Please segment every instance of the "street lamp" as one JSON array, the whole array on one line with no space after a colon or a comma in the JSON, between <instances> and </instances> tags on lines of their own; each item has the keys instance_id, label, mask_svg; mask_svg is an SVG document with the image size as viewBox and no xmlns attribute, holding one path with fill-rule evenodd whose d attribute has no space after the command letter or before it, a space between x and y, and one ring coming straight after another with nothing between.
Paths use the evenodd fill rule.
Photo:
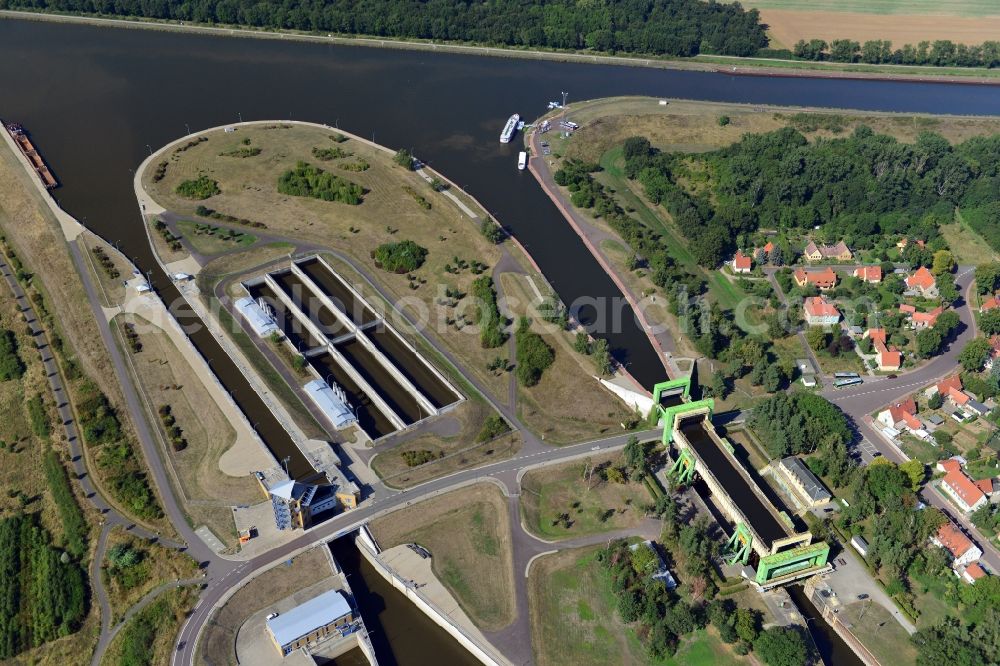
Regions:
<instances>
[{"instance_id":1,"label":"street lamp","mask_svg":"<svg viewBox=\"0 0 1000 666\"><path fill-rule=\"evenodd\" d=\"M184 123L187 131L187 134L190 135L191 133L191 131L188 123Z\"/></svg>"},{"instance_id":2,"label":"street lamp","mask_svg":"<svg viewBox=\"0 0 1000 666\"><path fill-rule=\"evenodd\" d=\"M147 148L149 151L149 155L151 156L153 151L150 145L151 144L146 144Z\"/></svg>"},{"instance_id":3,"label":"street lamp","mask_svg":"<svg viewBox=\"0 0 1000 666\"><path fill-rule=\"evenodd\" d=\"M239 122L241 123L243 122L241 112L238 112L238 114Z\"/></svg>"}]
</instances>

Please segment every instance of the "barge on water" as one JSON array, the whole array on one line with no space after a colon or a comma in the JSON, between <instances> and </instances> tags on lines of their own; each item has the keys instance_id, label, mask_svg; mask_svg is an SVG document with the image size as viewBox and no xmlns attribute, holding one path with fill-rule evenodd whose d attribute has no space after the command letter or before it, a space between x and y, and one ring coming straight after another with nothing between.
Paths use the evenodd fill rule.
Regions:
<instances>
[{"instance_id":1,"label":"barge on water","mask_svg":"<svg viewBox=\"0 0 1000 666\"><path fill-rule=\"evenodd\" d=\"M43 185L47 189L52 189L58 186L57 181L39 153L30 140L27 133L21 125L14 123L4 124L5 127L21 151L28 160Z\"/></svg>"},{"instance_id":2,"label":"barge on water","mask_svg":"<svg viewBox=\"0 0 1000 666\"><path fill-rule=\"evenodd\" d=\"M507 121L500 135L500 143L504 144L509 143L517 129L520 118L519 114L515 113Z\"/></svg>"}]
</instances>

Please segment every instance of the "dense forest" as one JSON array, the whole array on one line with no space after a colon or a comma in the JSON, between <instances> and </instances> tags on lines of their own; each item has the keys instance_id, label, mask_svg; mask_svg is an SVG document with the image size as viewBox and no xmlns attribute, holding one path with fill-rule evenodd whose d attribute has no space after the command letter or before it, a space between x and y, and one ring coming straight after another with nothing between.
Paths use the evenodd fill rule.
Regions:
<instances>
[{"instance_id":1,"label":"dense forest","mask_svg":"<svg viewBox=\"0 0 1000 666\"><path fill-rule=\"evenodd\" d=\"M251 0L162 0L151 2L135 0L0 0L1 9L28 8L50 11L139 17L371 36L469 42L492 45L562 49L592 49L601 51L681 56L691 56L702 52L747 56L768 44L757 10L745 11L738 3L728 4L695 0L596 0L588 3L571 0L471 0L315 0L311 2L288 0L282 2Z\"/></svg>"},{"instance_id":2,"label":"dense forest","mask_svg":"<svg viewBox=\"0 0 1000 666\"><path fill-rule=\"evenodd\" d=\"M49 535L38 522L37 516L32 514L8 517L0 521L0 659L8 659L23 651L75 631L86 614L87 595L85 574L81 566L51 546Z\"/></svg>"},{"instance_id":3,"label":"dense forest","mask_svg":"<svg viewBox=\"0 0 1000 666\"><path fill-rule=\"evenodd\" d=\"M625 140L626 174L643 185L649 200L666 208L687 236L699 264L714 267L732 255L739 235L766 227L810 229L822 225L827 238L842 238L853 248L867 249L882 235L908 236L930 240L937 237L939 224L952 222L956 205L971 213L978 231L993 243L1000 242L1000 136L972 138L954 146L938 134L923 131L912 145L860 126L848 137L809 141L791 126L769 133L746 135L742 140L726 148L700 155L658 152L643 136Z\"/></svg>"}]
</instances>

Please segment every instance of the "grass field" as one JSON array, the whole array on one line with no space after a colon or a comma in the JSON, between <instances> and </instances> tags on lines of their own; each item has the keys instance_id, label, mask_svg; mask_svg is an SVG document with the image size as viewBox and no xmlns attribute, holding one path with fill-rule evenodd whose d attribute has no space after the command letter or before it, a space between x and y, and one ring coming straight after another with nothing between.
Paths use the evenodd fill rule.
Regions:
<instances>
[{"instance_id":1,"label":"grass field","mask_svg":"<svg viewBox=\"0 0 1000 666\"><path fill-rule=\"evenodd\" d=\"M850 625L852 633L884 664L913 665L916 660L916 649L910 641L907 633L888 611L878 604L864 601L856 601L844 607L840 613L841 620Z\"/></svg>"},{"instance_id":2,"label":"grass field","mask_svg":"<svg viewBox=\"0 0 1000 666\"><path fill-rule=\"evenodd\" d=\"M220 666L236 663L235 646L236 634L245 620L258 611L314 583L318 578L332 574L324 545L320 545L298 555L288 563L274 567L254 578L238 591L220 608L214 614L208 623L198 643L195 664Z\"/></svg>"},{"instance_id":3,"label":"grass field","mask_svg":"<svg viewBox=\"0 0 1000 666\"><path fill-rule=\"evenodd\" d=\"M196 251L204 255L214 255L252 246L258 240L252 234L240 231L235 231L235 235L229 237L226 233L227 229L206 223L182 220L177 225L183 236Z\"/></svg>"},{"instance_id":4,"label":"grass field","mask_svg":"<svg viewBox=\"0 0 1000 666\"><path fill-rule=\"evenodd\" d=\"M108 538L108 551L120 544L142 554L137 563L120 572L113 570L107 558L101 565L104 579L115 621L119 621L125 611L137 602L151 590L166 582L194 577L197 571L197 563L189 557L179 552L133 536L119 527L111 532Z\"/></svg>"},{"instance_id":5,"label":"grass field","mask_svg":"<svg viewBox=\"0 0 1000 666\"><path fill-rule=\"evenodd\" d=\"M551 444L564 444L621 432L621 424L633 416L626 405L606 389L594 378L596 371L591 359L580 354L573 349L573 335L541 320L535 308L537 299L523 276L503 274L501 280L511 310L515 318L527 314L532 320L532 329L539 333L555 352L553 365L545 370L539 383L532 387L518 386L518 413L527 427Z\"/></svg>"},{"instance_id":6,"label":"grass field","mask_svg":"<svg viewBox=\"0 0 1000 666\"><path fill-rule=\"evenodd\" d=\"M981 264L1000 260L1000 255L991 248L984 238L972 229L963 219L960 210L956 215L956 223L948 225L942 225L940 229L943 236L947 242L958 264Z\"/></svg>"},{"instance_id":7,"label":"grass field","mask_svg":"<svg viewBox=\"0 0 1000 666\"><path fill-rule=\"evenodd\" d=\"M235 431L206 388L197 378L187 361L164 331L135 315L121 315L114 320L119 329L127 322L134 323L143 350L131 356L138 375L137 379L154 411L148 416L151 427L163 432L156 410L162 405L168 405L188 444L184 450L178 452L161 447L161 455L171 466L179 483L185 510L195 524L207 524L215 534L232 547L236 541L231 505L259 502L260 495L257 484L251 476L237 477L228 476L219 469L219 459L235 442ZM123 355L132 353L123 347Z\"/></svg>"},{"instance_id":8,"label":"grass field","mask_svg":"<svg viewBox=\"0 0 1000 666\"><path fill-rule=\"evenodd\" d=\"M515 617L511 538L506 499L493 484L484 483L457 490L391 513L372 522L370 526L375 537L383 548L388 548L407 543L419 543L432 553L432 570L453 596L472 621L483 631L497 630L508 625Z\"/></svg>"},{"instance_id":9,"label":"grass field","mask_svg":"<svg viewBox=\"0 0 1000 666\"><path fill-rule=\"evenodd\" d=\"M116 636L102 659L101 666L132 666L136 664L163 664L170 663L177 635L183 623L198 599L197 594L192 586L168 590L130 619ZM135 649L127 650L126 644L133 645Z\"/></svg>"},{"instance_id":10,"label":"grass field","mask_svg":"<svg viewBox=\"0 0 1000 666\"><path fill-rule=\"evenodd\" d=\"M638 524L644 516L641 506L653 502L650 494L641 483L631 482L624 484L601 480L597 474L592 473L594 467L606 462L616 466L622 466L621 452L592 456L581 460L531 470L522 477L521 507L524 526L533 533L547 539L560 539L632 527ZM565 523L554 524L562 513L569 514L570 526L565 528Z\"/></svg>"},{"instance_id":11,"label":"grass field","mask_svg":"<svg viewBox=\"0 0 1000 666\"><path fill-rule=\"evenodd\" d=\"M597 547L582 549L566 550L537 559L531 566L528 584L533 648L536 662L541 666L555 666L566 664L577 666L603 666L607 664L647 664L648 660L645 651L629 629L620 621L616 611L616 602L600 565L595 558Z\"/></svg>"}]
</instances>

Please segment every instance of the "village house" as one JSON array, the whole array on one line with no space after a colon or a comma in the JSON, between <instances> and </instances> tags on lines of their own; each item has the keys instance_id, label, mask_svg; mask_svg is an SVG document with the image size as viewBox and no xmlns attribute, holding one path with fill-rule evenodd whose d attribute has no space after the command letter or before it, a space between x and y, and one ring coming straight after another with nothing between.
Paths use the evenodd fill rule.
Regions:
<instances>
[{"instance_id":1,"label":"village house","mask_svg":"<svg viewBox=\"0 0 1000 666\"><path fill-rule=\"evenodd\" d=\"M944 310L943 306L939 306L930 312L926 313L918 312L914 306L906 304L902 304L898 307L900 312L908 315L910 324L912 328L919 330L932 327L936 324L938 318Z\"/></svg>"},{"instance_id":2,"label":"village house","mask_svg":"<svg viewBox=\"0 0 1000 666\"><path fill-rule=\"evenodd\" d=\"M1000 292L998 292L993 295L984 301L980 307L980 312L986 312L995 309L1000 308Z\"/></svg>"},{"instance_id":3,"label":"village house","mask_svg":"<svg viewBox=\"0 0 1000 666\"><path fill-rule=\"evenodd\" d=\"M978 562L974 562L966 566L956 568L956 573L966 582L970 584L975 584L976 581L988 575Z\"/></svg>"},{"instance_id":4,"label":"village house","mask_svg":"<svg viewBox=\"0 0 1000 666\"><path fill-rule=\"evenodd\" d=\"M933 275L926 267L922 266L905 279L905 284L908 291L918 293L926 298L936 298L939 292Z\"/></svg>"},{"instance_id":5,"label":"village house","mask_svg":"<svg viewBox=\"0 0 1000 666\"><path fill-rule=\"evenodd\" d=\"M877 284L881 283L883 275L881 266L877 265L872 265L870 266L861 266L854 270L853 275L864 282L872 284Z\"/></svg>"},{"instance_id":6,"label":"village house","mask_svg":"<svg viewBox=\"0 0 1000 666\"><path fill-rule=\"evenodd\" d=\"M907 430L922 438L927 436L922 423L915 415L917 410L916 404L912 397L908 399L894 403L877 415L877 420L885 426L899 432Z\"/></svg>"},{"instance_id":7,"label":"village house","mask_svg":"<svg viewBox=\"0 0 1000 666\"><path fill-rule=\"evenodd\" d=\"M828 267L822 270L809 270L800 268L795 270L793 274L793 279L799 287L805 287L811 284L821 291L827 291L835 287L837 283L837 273Z\"/></svg>"},{"instance_id":8,"label":"village house","mask_svg":"<svg viewBox=\"0 0 1000 666\"><path fill-rule=\"evenodd\" d=\"M909 243L908 239L904 237L896 243L896 247L901 251L905 249ZM925 247L925 240L917 240L913 241L920 247Z\"/></svg>"},{"instance_id":9,"label":"village house","mask_svg":"<svg viewBox=\"0 0 1000 666\"><path fill-rule=\"evenodd\" d=\"M937 383L934 387L937 393L941 395L942 399L950 401L955 407L963 407L971 400L970 396L963 391L963 386L960 375L955 374Z\"/></svg>"},{"instance_id":10,"label":"village house","mask_svg":"<svg viewBox=\"0 0 1000 666\"><path fill-rule=\"evenodd\" d=\"M983 554L981 549L977 546L950 521L942 525L930 539L933 544L948 551L952 558L954 567L968 565L978 560Z\"/></svg>"},{"instance_id":11,"label":"village house","mask_svg":"<svg viewBox=\"0 0 1000 666\"><path fill-rule=\"evenodd\" d=\"M806 322L811 326L835 326L839 321L841 316L839 310L822 296L817 296L805 299L803 310Z\"/></svg>"},{"instance_id":12,"label":"village house","mask_svg":"<svg viewBox=\"0 0 1000 666\"><path fill-rule=\"evenodd\" d=\"M884 328L868 329L863 335L871 340L876 353L876 358L879 370L884 371L893 372L899 370L902 364L902 353L894 346L887 346L887 333Z\"/></svg>"},{"instance_id":13,"label":"village house","mask_svg":"<svg viewBox=\"0 0 1000 666\"><path fill-rule=\"evenodd\" d=\"M735 255L731 263L731 266L734 273L750 273L752 269L752 258L743 254L742 251L738 250Z\"/></svg>"},{"instance_id":14,"label":"village house","mask_svg":"<svg viewBox=\"0 0 1000 666\"><path fill-rule=\"evenodd\" d=\"M810 241L803 250L803 255L807 261L813 262L825 260L850 261L853 259L853 254L843 241L839 241L834 245L823 245L817 246L816 242Z\"/></svg>"},{"instance_id":15,"label":"village house","mask_svg":"<svg viewBox=\"0 0 1000 666\"><path fill-rule=\"evenodd\" d=\"M985 368L988 370L992 370L993 366L997 359L1000 359L1000 335L994 335L989 338L989 342L991 346L990 352L985 363Z\"/></svg>"},{"instance_id":16,"label":"village house","mask_svg":"<svg viewBox=\"0 0 1000 666\"><path fill-rule=\"evenodd\" d=\"M985 504L988 500L986 493L965 474L959 461L953 458L937 462L936 469L945 472L945 476L941 479L940 489L951 498L960 509L967 513L971 513Z\"/></svg>"}]
</instances>

